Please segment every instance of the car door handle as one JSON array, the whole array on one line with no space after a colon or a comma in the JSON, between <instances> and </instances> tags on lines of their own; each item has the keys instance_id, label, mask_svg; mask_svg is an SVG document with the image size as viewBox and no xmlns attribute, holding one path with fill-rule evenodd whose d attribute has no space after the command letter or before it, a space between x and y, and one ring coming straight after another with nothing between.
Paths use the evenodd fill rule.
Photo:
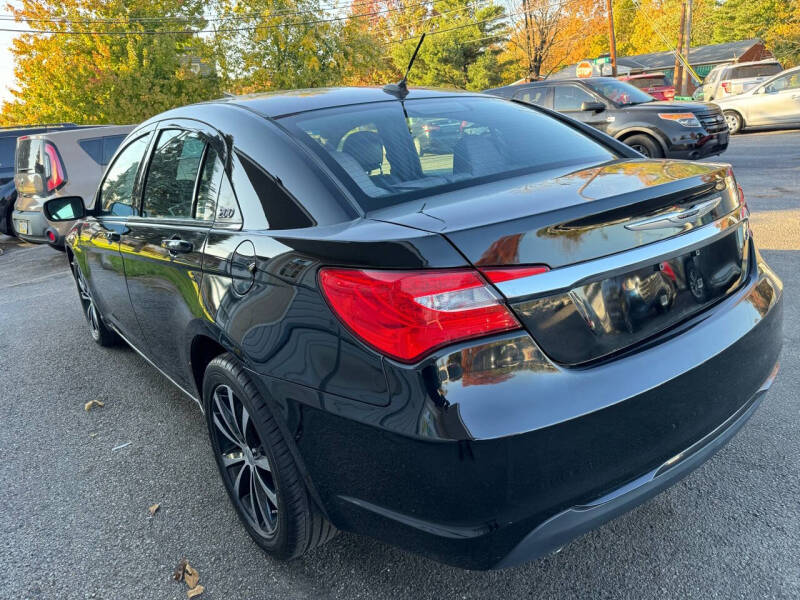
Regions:
<instances>
[{"instance_id":1,"label":"car door handle","mask_svg":"<svg viewBox=\"0 0 800 600\"><path fill-rule=\"evenodd\" d=\"M161 241L161 247L166 249L172 254L192 252L193 248L192 242L179 239L166 239Z\"/></svg>"},{"instance_id":2,"label":"car door handle","mask_svg":"<svg viewBox=\"0 0 800 600\"><path fill-rule=\"evenodd\" d=\"M113 231L105 233L106 239L110 242L120 242L121 240L121 236L119 232L114 232Z\"/></svg>"}]
</instances>

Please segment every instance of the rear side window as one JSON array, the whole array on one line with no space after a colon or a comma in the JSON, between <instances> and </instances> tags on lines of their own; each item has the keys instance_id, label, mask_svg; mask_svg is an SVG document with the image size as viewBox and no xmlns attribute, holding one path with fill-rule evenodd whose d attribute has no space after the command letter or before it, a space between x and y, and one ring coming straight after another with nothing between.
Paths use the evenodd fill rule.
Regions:
<instances>
[{"instance_id":1,"label":"rear side window","mask_svg":"<svg viewBox=\"0 0 800 600\"><path fill-rule=\"evenodd\" d=\"M0 169L6 169L13 168L15 163L16 137L5 137L0 139Z\"/></svg>"},{"instance_id":2,"label":"rear side window","mask_svg":"<svg viewBox=\"0 0 800 600\"><path fill-rule=\"evenodd\" d=\"M280 121L292 134L320 157L367 211L476 184L566 165L596 163L612 159L616 156L606 147L562 122L524 105L486 96L407 100L402 105L396 101L320 110L286 117Z\"/></svg>"},{"instance_id":3,"label":"rear side window","mask_svg":"<svg viewBox=\"0 0 800 600\"><path fill-rule=\"evenodd\" d=\"M217 199L219 195L220 185L224 176L224 167L215 150L210 145L207 149L200 178L197 201L195 209L195 218L202 220L213 221Z\"/></svg>"},{"instance_id":4,"label":"rear side window","mask_svg":"<svg viewBox=\"0 0 800 600\"><path fill-rule=\"evenodd\" d=\"M139 167L148 146L149 134L134 140L119 154L114 162L109 168L100 189L101 214L108 216L129 216L137 214L137 210L134 204L133 194Z\"/></svg>"},{"instance_id":5,"label":"rear side window","mask_svg":"<svg viewBox=\"0 0 800 600\"><path fill-rule=\"evenodd\" d=\"M205 147L205 142L198 133L174 129L160 131L147 174L143 195L142 216L153 218L191 218L194 192Z\"/></svg>"},{"instance_id":6,"label":"rear side window","mask_svg":"<svg viewBox=\"0 0 800 600\"><path fill-rule=\"evenodd\" d=\"M729 77L732 79L743 79L757 77L773 76L782 71L782 68L777 64L768 63L770 64L752 65L743 66L732 68Z\"/></svg>"},{"instance_id":7,"label":"rear side window","mask_svg":"<svg viewBox=\"0 0 800 600\"><path fill-rule=\"evenodd\" d=\"M241 153L236 153L248 180L246 186L250 193L257 198L264 212L270 229L293 229L313 226L315 222L300 204L272 177L253 161ZM242 193L241 186L237 184L237 190Z\"/></svg>"},{"instance_id":8,"label":"rear side window","mask_svg":"<svg viewBox=\"0 0 800 600\"><path fill-rule=\"evenodd\" d=\"M81 140L78 142L81 148L99 165L103 165L102 148L102 138L95 138L93 139L89 139Z\"/></svg>"},{"instance_id":9,"label":"rear side window","mask_svg":"<svg viewBox=\"0 0 800 600\"><path fill-rule=\"evenodd\" d=\"M106 165L109 163L117 149L126 137L126 135L117 135L113 136L107 136L102 139L102 145L101 164Z\"/></svg>"},{"instance_id":10,"label":"rear side window","mask_svg":"<svg viewBox=\"0 0 800 600\"><path fill-rule=\"evenodd\" d=\"M531 104L542 106L544 106L546 101L548 90L551 88L545 87L537 87L519 92L514 95L514 99L522 101Z\"/></svg>"}]
</instances>

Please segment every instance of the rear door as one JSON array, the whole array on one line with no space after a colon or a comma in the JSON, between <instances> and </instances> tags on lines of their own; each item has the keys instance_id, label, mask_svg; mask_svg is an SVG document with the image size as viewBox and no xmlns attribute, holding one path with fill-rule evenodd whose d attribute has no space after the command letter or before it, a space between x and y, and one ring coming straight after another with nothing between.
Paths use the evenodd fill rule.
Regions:
<instances>
[{"instance_id":1,"label":"rear door","mask_svg":"<svg viewBox=\"0 0 800 600\"><path fill-rule=\"evenodd\" d=\"M592 94L577 84L565 84L554 87L553 106L554 110L568 115L584 123L602 131L606 131L608 127L607 115L607 111L582 111L581 107L584 102L601 102L605 104L600 98Z\"/></svg>"},{"instance_id":2,"label":"rear door","mask_svg":"<svg viewBox=\"0 0 800 600\"><path fill-rule=\"evenodd\" d=\"M155 135L147 168L142 179L141 215L130 220L120 246L124 260L128 291L145 339L147 354L154 363L185 389L192 389L188 351L184 341L193 321L206 318L199 294L202 275L203 249L214 215L215 189L208 183L219 156L224 156L225 143L217 132L195 121L170 120L161 123Z\"/></svg>"},{"instance_id":3,"label":"rear door","mask_svg":"<svg viewBox=\"0 0 800 600\"><path fill-rule=\"evenodd\" d=\"M142 334L131 304L126 285L123 261L120 251L120 241L127 232L128 220L138 214L139 174L153 134L152 128L136 136L119 152L108 169L100 185L95 202L97 216L87 218L80 232L80 240L76 250L76 257L87 277L95 301L105 320L109 321L136 347L143 348Z\"/></svg>"},{"instance_id":4,"label":"rear door","mask_svg":"<svg viewBox=\"0 0 800 600\"><path fill-rule=\"evenodd\" d=\"M515 99L530 104L552 109L552 87L546 86L537 86L521 90L512 97Z\"/></svg>"}]
</instances>

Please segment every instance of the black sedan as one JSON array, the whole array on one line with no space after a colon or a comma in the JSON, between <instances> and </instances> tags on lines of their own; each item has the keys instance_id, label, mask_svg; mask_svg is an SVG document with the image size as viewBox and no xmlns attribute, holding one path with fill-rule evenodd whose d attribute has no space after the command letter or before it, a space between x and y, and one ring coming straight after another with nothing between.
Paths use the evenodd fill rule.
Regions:
<instances>
[{"instance_id":1,"label":"black sedan","mask_svg":"<svg viewBox=\"0 0 800 600\"><path fill-rule=\"evenodd\" d=\"M503 568L535 558L647 499L695 468L734 435L756 409L776 375L781 341L782 284L759 255L751 239L745 201L728 166L646 159L593 129L543 110L483 95L417 90L402 100L379 89L331 89L233 98L172 110L143 123L123 142L100 185L92 211L76 199L55 199L44 206L51 220L81 218L67 237L67 253L92 336L101 346L126 341L202 407L222 481L245 527L262 549L282 559L297 557L342 530L366 534L444 562L472 569ZM465 123L449 154L419 156L408 122L419 117Z\"/></svg>"},{"instance_id":2,"label":"black sedan","mask_svg":"<svg viewBox=\"0 0 800 600\"><path fill-rule=\"evenodd\" d=\"M550 80L486 90L486 93L537 105L557 111L596 128L629 145L648 158L660 158L697 159L720 154L727 149L729 138L728 126L719 107L710 103L669 102L657 101L652 96L628 83L611 78L595 78L564 80Z\"/></svg>"}]
</instances>

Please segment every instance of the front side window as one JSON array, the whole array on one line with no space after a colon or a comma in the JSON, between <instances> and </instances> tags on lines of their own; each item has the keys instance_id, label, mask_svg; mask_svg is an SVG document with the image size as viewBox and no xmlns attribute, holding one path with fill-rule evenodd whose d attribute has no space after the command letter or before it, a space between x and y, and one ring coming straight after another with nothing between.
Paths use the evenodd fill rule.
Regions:
<instances>
[{"instance_id":1,"label":"front side window","mask_svg":"<svg viewBox=\"0 0 800 600\"><path fill-rule=\"evenodd\" d=\"M174 129L167 129L160 132L156 144L147 174L143 193L142 216L150 218L191 218L195 187L206 144L199 133Z\"/></svg>"},{"instance_id":2,"label":"front side window","mask_svg":"<svg viewBox=\"0 0 800 600\"><path fill-rule=\"evenodd\" d=\"M129 216L137 214L137 209L134 205L134 188L139 167L149 143L149 134L139 138L132 142L119 154L114 162L108 169L100 190L101 214L105 216Z\"/></svg>"},{"instance_id":3,"label":"front side window","mask_svg":"<svg viewBox=\"0 0 800 600\"><path fill-rule=\"evenodd\" d=\"M584 90L574 85L567 85L565 86L558 86L555 88L554 105L555 110L561 112L574 112L581 111L581 105L585 102L596 102L597 100L590 94Z\"/></svg>"},{"instance_id":4,"label":"front side window","mask_svg":"<svg viewBox=\"0 0 800 600\"><path fill-rule=\"evenodd\" d=\"M486 96L407 100L403 104L393 101L348 107L326 109L284 117L280 122L300 141L317 153L367 211L467 186L561 166L603 162L615 158L609 149L566 124L526 106Z\"/></svg>"},{"instance_id":5,"label":"front side window","mask_svg":"<svg viewBox=\"0 0 800 600\"><path fill-rule=\"evenodd\" d=\"M798 71L778 78L774 80L766 86L766 91L769 93L773 93L788 90L793 90L800 89L800 71Z\"/></svg>"}]
</instances>

